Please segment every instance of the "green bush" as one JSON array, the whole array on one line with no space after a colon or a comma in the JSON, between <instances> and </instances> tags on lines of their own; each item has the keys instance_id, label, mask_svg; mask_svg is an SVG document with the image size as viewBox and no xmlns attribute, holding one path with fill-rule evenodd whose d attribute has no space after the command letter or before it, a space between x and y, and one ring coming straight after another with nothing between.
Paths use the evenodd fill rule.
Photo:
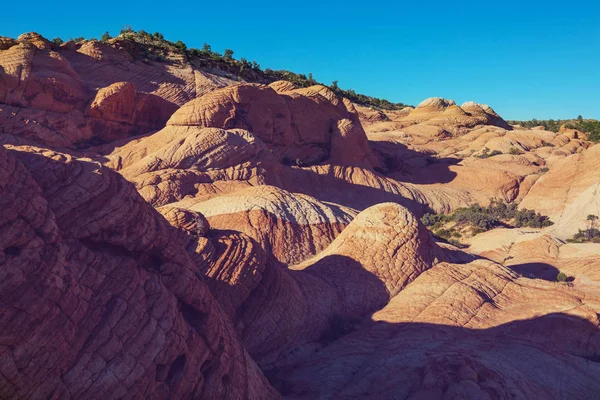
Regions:
<instances>
[{"instance_id":1,"label":"green bush","mask_svg":"<svg viewBox=\"0 0 600 400\"><path fill-rule=\"evenodd\" d=\"M520 125L526 128L531 128L539 126L543 126L545 130L556 132L558 132L563 121L559 120L541 120L534 119L527 121L507 121L513 125Z\"/></svg>"},{"instance_id":2,"label":"green bush","mask_svg":"<svg viewBox=\"0 0 600 400\"><path fill-rule=\"evenodd\" d=\"M421 217L421 221L424 225L429 227L435 225L436 223L443 222L447 222L447 216L443 214L438 214L426 213Z\"/></svg>"},{"instance_id":3,"label":"green bush","mask_svg":"<svg viewBox=\"0 0 600 400\"><path fill-rule=\"evenodd\" d=\"M443 228L436 231L435 230L435 235L440 238L444 239L449 240L452 238L460 238L462 235L457 231L453 228L447 229Z\"/></svg>"},{"instance_id":4,"label":"green bush","mask_svg":"<svg viewBox=\"0 0 600 400\"><path fill-rule=\"evenodd\" d=\"M588 242L595 243L600 243L600 230L596 228L591 228L583 230L580 229L571 239L567 241L574 243L584 243Z\"/></svg>"},{"instance_id":5,"label":"green bush","mask_svg":"<svg viewBox=\"0 0 600 400\"><path fill-rule=\"evenodd\" d=\"M533 119L529 121L507 121L511 124L516 125L520 125L526 128L530 128L540 126L549 131L558 132L563 124L570 129L575 129L583 132L587 134L589 140L593 142L600 142L600 121L588 119L583 119L580 114L575 120L541 120ZM549 143L544 145L553 146Z\"/></svg>"},{"instance_id":6,"label":"green bush","mask_svg":"<svg viewBox=\"0 0 600 400\"><path fill-rule=\"evenodd\" d=\"M489 150L489 148L485 147L480 155L476 155L475 157L482 159L484 159L498 155L504 154L503 153L497 150L493 150L491 153Z\"/></svg>"},{"instance_id":7,"label":"green bush","mask_svg":"<svg viewBox=\"0 0 600 400\"><path fill-rule=\"evenodd\" d=\"M184 52L188 49L187 48L186 44L179 40L175 43L175 46L179 51L183 53Z\"/></svg>"},{"instance_id":8,"label":"green bush","mask_svg":"<svg viewBox=\"0 0 600 400\"><path fill-rule=\"evenodd\" d=\"M233 58L233 54L234 54L233 50L229 49L225 49L223 54L223 58L227 60L232 60Z\"/></svg>"},{"instance_id":9,"label":"green bush","mask_svg":"<svg viewBox=\"0 0 600 400\"><path fill-rule=\"evenodd\" d=\"M583 132L587 134L589 140L593 142L600 142L600 121L594 120L587 120L579 119L575 122L566 124L566 127L572 129L576 129Z\"/></svg>"},{"instance_id":10,"label":"green bush","mask_svg":"<svg viewBox=\"0 0 600 400\"><path fill-rule=\"evenodd\" d=\"M131 41L145 45L137 53L131 54L140 59L166 60L169 52L177 52L186 56L189 60L202 66L218 68L234 76L234 79L244 79L251 82L270 83L280 80L287 80L299 87L306 87L320 83L310 74L306 75L283 70L262 69L259 63L255 61L251 62L233 59L233 50L225 49L223 56L217 52L214 52L208 43L204 43L203 49L188 49L185 43L181 41L173 42L166 40L162 34L158 32L151 34L141 30L136 32L128 24L121 29L119 39ZM340 88L335 80L329 88L338 95L345 97L355 103L378 109L395 110L409 106L403 103L394 103L387 100L360 94L350 89L345 90Z\"/></svg>"},{"instance_id":11,"label":"green bush","mask_svg":"<svg viewBox=\"0 0 600 400\"><path fill-rule=\"evenodd\" d=\"M556 278L557 282L566 282L568 278L568 277L565 273L561 272L559 272Z\"/></svg>"},{"instance_id":12,"label":"green bush","mask_svg":"<svg viewBox=\"0 0 600 400\"><path fill-rule=\"evenodd\" d=\"M541 228L553 225L553 222L549 220L549 218L533 211L533 210L524 209L516 212L514 218L514 222L517 227Z\"/></svg>"},{"instance_id":13,"label":"green bush","mask_svg":"<svg viewBox=\"0 0 600 400\"><path fill-rule=\"evenodd\" d=\"M493 228L499 225L500 221L496 218L488 214L482 209L477 209L478 207L470 206L472 207L459 209L454 213L453 218L457 223L468 224L484 230L488 230Z\"/></svg>"},{"instance_id":14,"label":"green bush","mask_svg":"<svg viewBox=\"0 0 600 400\"><path fill-rule=\"evenodd\" d=\"M509 154L512 155L519 155L523 153L519 150L519 149L515 147L511 147L509 150Z\"/></svg>"},{"instance_id":15,"label":"green bush","mask_svg":"<svg viewBox=\"0 0 600 400\"><path fill-rule=\"evenodd\" d=\"M120 30L120 34L135 33L135 32L130 25L123 25L122 29Z\"/></svg>"},{"instance_id":16,"label":"green bush","mask_svg":"<svg viewBox=\"0 0 600 400\"><path fill-rule=\"evenodd\" d=\"M553 224L548 217L542 215L532 210L524 209L518 211L516 203L506 204L504 201L493 199L486 208L476 204L467 207L459 208L449 215L428 213L422 216L421 221L424 225L435 231L437 236L444 238L450 238L453 233L452 228L445 230L444 225L451 222L472 227L472 231L474 235L504 225L504 221L512 221L515 226L520 227L541 228L549 226Z\"/></svg>"}]
</instances>

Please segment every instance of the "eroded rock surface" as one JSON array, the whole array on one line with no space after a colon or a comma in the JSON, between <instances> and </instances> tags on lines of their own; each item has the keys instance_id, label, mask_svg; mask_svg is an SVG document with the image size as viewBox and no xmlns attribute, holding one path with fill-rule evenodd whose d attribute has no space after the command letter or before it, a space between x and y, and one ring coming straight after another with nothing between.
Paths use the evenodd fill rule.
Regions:
<instances>
[{"instance_id":1,"label":"eroded rock surface","mask_svg":"<svg viewBox=\"0 0 600 400\"><path fill-rule=\"evenodd\" d=\"M600 243L565 243L566 239L590 224L586 215L600 215L598 160L600 146L590 143L581 131L512 128L487 105L431 97L414 108L386 111L354 105L323 86L300 88L283 80L266 85L240 83L185 62L175 53L162 62L139 59L141 49L119 39L54 45L33 32L14 39L0 37L0 271L0 355L0 397L31 399L160 399L183 398L263 399L364 398L432 399L595 398L600 391L600 289ZM448 212L473 203L485 204L497 198L548 215L555 224L545 228L501 228L475 235L462 250L434 238L418 219L426 211ZM568 282L556 283L558 271L569 276Z\"/></svg>"},{"instance_id":2,"label":"eroded rock surface","mask_svg":"<svg viewBox=\"0 0 600 400\"><path fill-rule=\"evenodd\" d=\"M182 398L278 398L241 344L227 317L222 313L185 248L186 239L173 228L136 193L134 187L117 174L92 161L78 160L64 154L33 148L24 148L8 151L2 147L0 151L0 180L2 209L1 298L3 336L0 393L2 398Z\"/></svg>"}]
</instances>

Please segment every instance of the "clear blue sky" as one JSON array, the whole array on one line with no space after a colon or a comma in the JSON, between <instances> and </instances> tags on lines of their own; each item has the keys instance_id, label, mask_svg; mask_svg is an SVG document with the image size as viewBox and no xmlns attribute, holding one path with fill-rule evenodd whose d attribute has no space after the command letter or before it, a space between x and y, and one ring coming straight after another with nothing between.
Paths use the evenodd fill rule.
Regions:
<instances>
[{"instance_id":1,"label":"clear blue sky","mask_svg":"<svg viewBox=\"0 0 600 400\"><path fill-rule=\"evenodd\" d=\"M573 118L580 114L587 118L600 118L600 4L596 1L530 1L391 1L314 1L296 2L267 0L258 2L238 1L148 1L136 3L110 0L95 2L68 1L54 2L33 0L26 2L10 1L3 5L0 35L15 37L23 32L36 31L47 37L100 37L105 30L116 36L124 24L151 32L159 31L169 40L182 40L190 47L201 47L206 41L218 52L231 47L236 58L242 57L259 62L263 68L286 69L301 73L312 73L316 79L325 83L338 79L340 87L391 100L415 104L428 97L447 97L460 103L470 100L488 104L506 119L522 119Z\"/></svg>"}]
</instances>

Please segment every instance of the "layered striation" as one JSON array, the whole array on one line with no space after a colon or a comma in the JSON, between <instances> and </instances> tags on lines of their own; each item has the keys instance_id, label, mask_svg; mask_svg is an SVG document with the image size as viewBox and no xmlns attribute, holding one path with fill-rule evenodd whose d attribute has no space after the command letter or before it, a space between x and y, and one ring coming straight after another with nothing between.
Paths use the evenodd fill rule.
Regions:
<instances>
[{"instance_id":1,"label":"layered striation","mask_svg":"<svg viewBox=\"0 0 600 400\"><path fill-rule=\"evenodd\" d=\"M265 399L362 398L432 399L595 398L600 391L599 244L565 242L568 237L594 224L588 215L600 215L598 160L600 146L588 142L584 133L566 129L556 132L510 126L488 105L434 98L402 110L382 110L356 105L322 85L300 88L285 80L266 84L238 83L217 70L188 63L182 54L168 54L164 61L144 59L143 46L119 39L55 45L33 32L14 39L0 37L0 326L0 397L26 399L165 399L180 398ZM448 212L476 203L484 205L495 199L547 214L555 224L546 228L505 227L474 235L458 248L432 235L419 219L426 212ZM559 271L569 278L556 283Z\"/></svg>"}]
</instances>

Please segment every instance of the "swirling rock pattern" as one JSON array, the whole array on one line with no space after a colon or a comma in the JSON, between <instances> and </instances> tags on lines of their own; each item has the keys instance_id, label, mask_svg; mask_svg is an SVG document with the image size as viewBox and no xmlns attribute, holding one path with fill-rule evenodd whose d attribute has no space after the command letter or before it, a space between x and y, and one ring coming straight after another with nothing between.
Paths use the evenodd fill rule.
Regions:
<instances>
[{"instance_id":1,"label":"swirling rock pattern","mask_svg":"<svg viewBox=\"0 0 600 400\"><path fill-rule=\"evenodd\" d=\"M195 264L182 246L186 241L138 195L133 187L117 174L91 161L78 160L64 154L28 148L11 151L0 148L0 185L2 192L2 257L1 318L3 330L0 392L2 398L178 398L278 398L246 352L197 271Z\"/></svg>"},{"instance_id":2,"label":"swirling rock pattern","mask_svg":"<svg viewBox=\"0 0 600 400\"><path fill-rule=\"evenodd\" d=\"M599 214L597 150L581 133L564 129L557 133L510 126L488 106L470 102L459 106L450 100L432 97L415 108L387 111L357 107L322 85L303 88L281 81L265 84L240 83L188 63L182 54L172 54L163 62L139 60L144 46L120 39L56 45L33 32L14 39L0 37L0 262L0 398L46 399L261 399L366 398L431 399L596 398L600 390L600 290L600 244L566 244L564 239L585 226L587 214ZM463 251L435 239L418 219L422 213L433 210L447 212L475 202L484 204L497 197L549 215L556 225L542 229L497 229L472 237ZM568 283L556 283L558 271L570 276Z\"/></svg>"}]
</instances>

